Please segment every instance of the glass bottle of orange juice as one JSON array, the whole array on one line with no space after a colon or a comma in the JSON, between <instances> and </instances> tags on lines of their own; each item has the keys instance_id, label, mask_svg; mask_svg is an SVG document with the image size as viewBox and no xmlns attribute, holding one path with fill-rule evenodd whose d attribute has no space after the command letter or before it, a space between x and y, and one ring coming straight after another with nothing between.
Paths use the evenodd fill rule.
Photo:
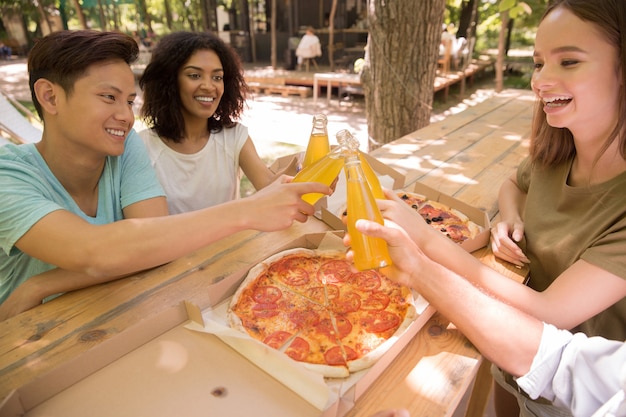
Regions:
<instances>
[{"instance_id":1,"label":"glass bottle of orange juice","mask_svg":"<svg viewBox=\"0 0 626 417\"><path fill-rule=\"evenodd\" d=\"M330 152L330 148L327 127L327 117L323 114L318 114L313 117L313 124L310 135L310 138L307 146L302 164L302 169L303 169L321 159Z\"/></svg>"},{"instance_id":2,"label":"glass bottle of orange juice","mask_svg":"<svg viewBox=\"0 0 626 417\"><path fill-rule=\"evenodd\" d=\"M363 234L356 229L355 224L358 219L367 219L383 224L383 218L378 208L369 184L365 176L360 159L357 152L346 154L344 167L347 183L347 226L351 239L351 244L354 255L354 266L359 270L382 268L392 264L386 243L383 239L370 237Z\"/></svg>"},{"instance_id":3,"label":"glass bottle of orange juice","mask_svg":"<svg viewBox=\"0 0 626 417\"><path fill-rule=\"evenodd\" d=\"M340 144L352 149L356 146L356 150L365 176L373 194L375 199L385 199L385 197L379 180L376 174L367 161L362 151L358 150L358 141L349 131L344 129L339 131L336 135L337 141Z\"/></svg>"},{"instance_id":4,"label":"glass bottle of orange juice","mask_svg":"<svg viewBox=\"0 0 626 417\"><path fill-rule=\"evenodd\" d=\"M340 173L344 165L343 146L338 146L333 151L328 153L320 159L311 165L309 165L297 173L292 182L319 182L324 184L330 186ZM302 196L303 200L313 205L325 194L318 193L309 193Z\"/></svg>"}]
</instances>

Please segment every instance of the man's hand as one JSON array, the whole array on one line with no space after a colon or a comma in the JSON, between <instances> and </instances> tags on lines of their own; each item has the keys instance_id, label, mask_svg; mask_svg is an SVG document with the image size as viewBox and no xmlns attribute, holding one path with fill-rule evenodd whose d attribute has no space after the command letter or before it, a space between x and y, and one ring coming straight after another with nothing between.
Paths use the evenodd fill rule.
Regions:
<instances>
[{"instance_id":1,"label":"man's hand","mask_svg":"<svg viewBox=\"0 0 626 417\"><path fill-rule=\"evenodd\" d=\"M27 280L16 288L2 304L0 304L0 321L3 321L32 308L42 303L42 298L36 295L37 291L33 291L33 285Z\"/></svg>"}]
</instances>

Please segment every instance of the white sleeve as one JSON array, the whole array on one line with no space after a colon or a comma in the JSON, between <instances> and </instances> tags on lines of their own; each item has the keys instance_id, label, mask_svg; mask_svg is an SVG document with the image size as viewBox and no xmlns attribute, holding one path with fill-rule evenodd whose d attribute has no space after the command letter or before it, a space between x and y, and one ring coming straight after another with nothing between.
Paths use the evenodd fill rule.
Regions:
<instances>
[{"instance_id":1,"label":"white sleeve","mask_svg":"<svg viewBox=\"0 0 626 417\"><path fill-rule=\"evenodd\" d=\"M544 329L539 349L527 374L517 379L517 384L532 398L543 397L551 401L556 405L570 409L574 416L590 416L601 407L611 401L617 401L617 404L613 404L614 410L623 399L626 380L626 342L613 341L598 337L589 338L581 333L573 335L569 332L557 329L553 326L544 323Z\"/></svg>"}]
</instances>

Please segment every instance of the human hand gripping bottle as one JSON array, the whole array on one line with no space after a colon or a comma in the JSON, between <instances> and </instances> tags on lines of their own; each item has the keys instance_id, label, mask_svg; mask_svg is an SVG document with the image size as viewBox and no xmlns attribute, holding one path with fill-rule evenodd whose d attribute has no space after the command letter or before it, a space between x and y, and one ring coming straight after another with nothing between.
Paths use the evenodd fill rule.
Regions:
<instances>
[{"instance_id":1,"label":"human hand gripping bottle","mask_svg":"<svg viewBox=\"0 0 626 417\"><path fill-rule=\"evenodd\" d=\"M305 167L294 177L293 182L319 182L324 184L330 186L340 173L344 165L343 146L340 145L330 152L314 163ZM302 196L302 199L313 206L324 194L320 193L307 193Z\"/></svg>"},{"instance_id":2,"label":"human hand gripping bottle","mask_svg":"<svg viewBox=\"0 0 626 417\"><path fill-rule=\"evenodd\" d=\"M378 208L373 194L362 167L358 152L358 148L352 147L350 151L345 152L345 169L347 184L347 226L351 239L351 244L354 255L354 265L359 270L364 270L381 268L392 265L386 242L380 238L375 238L364 235L356 229L355 224L358 219L366 219L383 224L383 218Z\"/></svg>"},{"instance_id":3,"label":"human hand gripping bottle","mask_svg":"<svg viewBox=\"0 0 626 417\"><path fill-rule=\"evenodd\" d=\"M330 148L327 127L327 117L323 114L318 114L313 117L312 127L309 140L302 164L302 169L303 169L321 159L330 152Z\"/></svg>"}]
</instances>

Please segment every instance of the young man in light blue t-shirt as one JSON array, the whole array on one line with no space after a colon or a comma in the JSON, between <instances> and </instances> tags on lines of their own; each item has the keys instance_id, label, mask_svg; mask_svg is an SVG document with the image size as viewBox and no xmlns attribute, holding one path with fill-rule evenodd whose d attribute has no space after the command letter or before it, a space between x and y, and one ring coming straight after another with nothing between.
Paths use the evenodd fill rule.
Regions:
<instances>
[{"instance_id":1,"label":"young man in light blue t-shirt","mask_svg":"<svg viewBox=\"0 0 626 417\"><path fill-rule=\"evenodd\" d=\"M301 199L302 194L313 192L329 194L331 190L320 183L291 183L289 177L282 177L270 186L248 198L181 215L168 216L166 198L150 165L141 141L132 129L134 118L132 107L136 94L134 76L129 65L137 57L138 47L132 37L118 33L85 30L55 32L39 40L28 55L29 82L34 104L44 123L43 140L33 145L6 145L0 148L0 301L0 321L37 305L50 296L116 279L129 274L166 263L238 231L248 229L271 231L289 227L294 220L304 222L315 210Z\"/></svg>"}]
</instances>

